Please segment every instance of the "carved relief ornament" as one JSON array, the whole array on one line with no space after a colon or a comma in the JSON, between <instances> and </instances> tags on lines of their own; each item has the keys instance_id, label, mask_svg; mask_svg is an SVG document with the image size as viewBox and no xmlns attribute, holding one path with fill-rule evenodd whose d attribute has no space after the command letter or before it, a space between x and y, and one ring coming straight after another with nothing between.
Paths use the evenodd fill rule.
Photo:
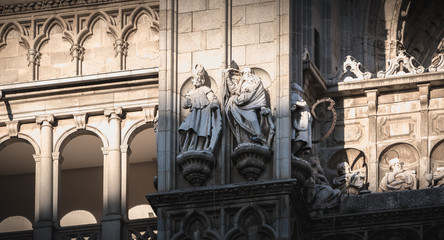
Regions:
<instances>
[{"instance_id":1,"label":"carved relief ornament","mask_svg":"<svg viewBox=\"0 0 444 240\"><path fill-rule=\"evenodd\" d=\"M370 72L366 71L365 67L353 57L349 55L345 57L345 58L342 65L342 69L339 69L335 77L333 78L332 83L352 81L365 80L370 79L372 75Z\"/></svg>"},{"instance_id":2,"label":"carved relief ornament","mask_svg":"<svg viewBox=\"0 0 444 240\"><path fill-rule=\"evenodd\" d=\"M405 50L401 49L398 53L397 57L389 61L389 68L385 71L380 71L376 74L378 78L382 78L391 76L395 76L409 74L414 74L423 73L425 69L418 62L414 57L409 55Z\"/></svg>"}]
</instances>

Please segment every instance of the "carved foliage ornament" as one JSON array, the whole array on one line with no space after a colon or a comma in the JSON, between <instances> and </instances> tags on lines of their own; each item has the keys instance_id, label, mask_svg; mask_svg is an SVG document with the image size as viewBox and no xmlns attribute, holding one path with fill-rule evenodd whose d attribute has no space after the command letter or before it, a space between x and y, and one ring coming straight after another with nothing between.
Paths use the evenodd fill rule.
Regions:
<instances>
[{"instance_id":1,"label":"carved foliage ornament","mask_svg":"<svg viewBox=\"0 0 444 240\"><path fill-rule=\"evenodd\" d=\"M398 53L397 57L389 61L389 68L385 71L380 71L377 73L377 77L382 78L391 76L395 76L409 74L414 74L423 73L425 69L419 63L414 57L409 55L404 49L400 49Z\"/></svg>"}]
</instances>

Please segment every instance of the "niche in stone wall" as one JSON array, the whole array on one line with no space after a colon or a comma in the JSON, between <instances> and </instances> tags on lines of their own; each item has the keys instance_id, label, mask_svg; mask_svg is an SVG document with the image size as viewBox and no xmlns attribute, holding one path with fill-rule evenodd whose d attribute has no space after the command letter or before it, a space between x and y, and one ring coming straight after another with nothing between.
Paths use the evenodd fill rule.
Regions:
<instances>
[{"instance_id":1,"label":"niche in stone wall","mask_svg":"<svg viewBox=\"0 0 444 240\"><path fill-rule=\"evenodd\" d=\"M438 142L433 148L431 152L431 157L430 155L431 163L431 172L433 173L440 167L444 167L444 140Z\"/></svg>"},{"instance_id":2,"label":"niche in stone wall","mask_svg":"<svg viewBox=\"0 0 444 240\"><path fill-rule=\"evenodd\" d=\"M358 171L366 175L365 181L367 184L368 180L368 169L367 160L364 152L354 148L350 148L348 149L344 149L340 150L333 154L333 155L329 160L327 164L326 173L327 178L331 183L334 178L338 176L337 165L343 162L347 162L351 168L352 171Z\"/></svg>"},{"instance_id":3,"label":"niche in stone wall","mask_svg":"<svg viewBox=\"0 0 444 240\"><path fill-rule=\"evenodd\" d=\"M385 174L391 172L389 162L391 159L398 158L403 164L403 170L410 171L418 175L419 167L419 154L416 148L409 144L405 143L397 143L387 147L381 154L379 158L379 168L378 175L379 173L378 184L385 175Z\"/></svg>"}]
</instances>

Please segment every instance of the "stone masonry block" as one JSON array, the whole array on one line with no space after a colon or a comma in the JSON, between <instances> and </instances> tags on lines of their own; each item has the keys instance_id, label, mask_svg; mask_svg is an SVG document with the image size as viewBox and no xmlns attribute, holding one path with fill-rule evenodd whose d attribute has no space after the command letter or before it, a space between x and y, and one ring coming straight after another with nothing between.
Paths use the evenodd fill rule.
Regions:
<instances>
[{"instance_id":1,"label":"stone masonry block","mask_svg":"<svg viewBox=\"0 0 444 240\"><path fill-rule=\"evenodd\" d=\"M178 55L178 72L180 73L187 72L191 71L191 53L181 53L179 54Z\"/></svg>"},{"instance_id":2,"label":"stone masonry block","mask_svg":"<svg viewBox=\"0 0 444 240\"><path fill-rule=\"evenodd\" d=\"M204 65L206 69L210 69L219 68L221 65L222 53L220 49L216 49L218 50L211 50L195 52L193 54L193 65L196 64L202 64Z\"/></svg>"},{"instance_id":3,"label":"stone masonry block","mask_svg":"<svg viewBox=\"0 0 444 240\"><path fill-rule=\"evenodd\" d=\"M179 13L192 12L204 10L206 9L206 0L178 0L178 11Z\"/></svg>"},{"instance_id":4,"label":"stone masonry block","mask_svg":"<svg viewBox=\"0 0 444 240\"><path fill-rule=\"evenodd\" d=\"M266 3L262 4L248 5L246 9L246 23L249 24L274 21L275 15L275 4L273 3Z\"/></svg>"},{"instance_id":5,"label":"stone masonry block","mask_svg":"<svg viewBox=\"0 0 444 240\"><path fill-rule=\"evenodd\" d=\"M207 49L211 49L220 48L222 43L222 34L221 30L217 29L216 30L212 30L206 31L207 37L206 35L207 42L206 47Z\"/></svg>"},{"instance_id":6,"label":"stone masonry block","mask_svg":"<svg viewBox=\"0 0 444 240\"><path fill-rule=\"evenodd\" d=\"M250 44L259 43L259 27L258 23L253 25L246 25L237 27L233 27L232 38L232 42L233 46L236 46Z\"/></svg>"},{"instance_id":7,"label":"stone masonry block","mask_svg":"<svg viewBox=\"0 0 444 240\"><path fill-rule=\"evenodd\" d=\"M191 23L192 16L191 18L192 14L190 13L185 13L181 14L178 14L178 31L179 33L190 32L192 28L192 21Z\"/></svg>"},{"instance_id":8,"label":"stone masonry block","mask_svg":"<svg viewBox=\"0 0 444 240\"><path fill-rule=\"evenodd\" d=\"M205 32L188 32L190 33L186 33L178 34L178 48L179 52L189 52L201 50L205 49L206 41L206 36Z\"/></svg>"},{"instance_id":9,"label":"stone masonry block","mask_svg":"<svg viewBox=\"0 0 444 240\"><path fill-rule=\"evenodd\" d=\"M261 1L259 0L233 0L232 3L233 6L244 5L258 3Z\"/></svg>"},{"instance_id":10,"label":"stone masonry block","mask_svg":"<svg viewBox=\"0 0 444 240\"><path fill-rule=\"evenodd\" d=\"M193 15L193 31L207 30L212 29L217 29L221 27L222 21L221 17L221 13L222 12L217 9L215 10L210 10L198 12L194 12Z\"/></svg>"},{"instance_id":11,"label":"stone masonry block","mask_svg":"<svg viewBox=\"0 0 444 240\"><path fill-rule=\"evenodd\" d=\"M237 47L232 47L232 59L240 66L244 65L246 64L246 60L245 56L246 46L239 46Z\"/></svg>"},{"instance_id":12,"label":"stone masonry block","mask_svg":"<svg viewBox=\"0 0 444 240\"><path fill-rule=\"evenodd\" d=\"M236 6L232 8L232 25L234 26L238 26L245 25L246 20L245 22L246 16L245 11L246 7L242 5L243 6Z\"/></svg>"},{"instance_id":13,"label":"stone masonry block","mask_svg":"<svg viewBox=\"0 0 444 240\"><path fill-rule=\"evenodd\" d=\"M246 53L247 65L254 64L269 62L273 61L275 57L275 47L274 43L263 43L265 44L260 44L248 45L246 49Z\"/></svg>"},{"instance_id":14,"label":"stone masonry block","mask_svg":"<svg viewBox=\"0 0 444 240\"><path fill-rule=\"evenodd\" d=\"M269 22L267 23L261 23L260 26L260 43L273 41L275 40L275 25L277 25L273 22Z\"/></svg>"}]
</instances>

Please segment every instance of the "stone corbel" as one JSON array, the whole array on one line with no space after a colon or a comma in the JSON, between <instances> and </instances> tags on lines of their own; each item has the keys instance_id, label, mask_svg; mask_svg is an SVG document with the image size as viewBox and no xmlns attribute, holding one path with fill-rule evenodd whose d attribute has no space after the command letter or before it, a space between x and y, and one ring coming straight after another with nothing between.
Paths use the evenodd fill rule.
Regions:
<instances>
[{"instance_id":1,"label":"stone corbel","mask_svg":"<svg viewBox=\"0 0 444 240\"><path fill-rule=\"evenodd\" d=\"M143 110L146 124L147 123L154 123L157 117L157 105L155 106L144 107Z\"/></svg>"},{"instance_id":2,"label":"stone corbel","mask_svg":"<svg viewBox=\"0 0 444 240\"><path fill-rule=\"evenodd\" d=\"M73 114L74 119L77 130L82 130L86 129L87 117L88 117L86 113L82 113L80 114Z\"/></svg>"},{"instance_id":3,"label":"stone corbel","mask_svg":"<svg viewBox=\"0 0 444 240\"><path fill-rule=\"evenodd\" d=\"M40 63L41 52L40 54L40 52L34 49L28 49L27 57L28 63L28 67L30 64L37 65L37 67Z\"/></svg>"},{"instance_id":4,"label":"stone corbel","mask_svg":"<svg viewBox=\"0 0 444 240\"><path fill-rule=\"evenodd\" d=\"M19 121L8 121L10 122L6 122L7 130L8 128L8 133L10 138L13 138L18 136L19 126L20 125Z\"/></svg>"},{"instance_id":5,"label":"stone corbel","mask_svg":"<svg viewBox=\"0 0 444 240\"><path fill-rule=\"evenodd\" d=\"M37 116L36 119L36 123L42 126L45 125L50 125L52 126L55 122L55 120L54 115L45 115L43 116Z\"/></svg>"},{"instance_id":6,"label":"stone corbel","mask_svg":"<svg viewBox=\"0 0 444 240\"><path fill-rule=\"evenodd\" d=\"M109 109L105 109L104 111L104 115L110 119L116 118L121 119L121 118L123 115L123 108L121 107L117 107L119 108Z\"/></svg>"},{"instance_id":7,"label":"stone corbel","mask_svg":"<svg viewBox=\"0 0 444 240\"><path fill-rule=\"evenodd\" d=\"M420 103L421 111L423 111L428 110L429 100L429 96L430 84L428 83L426 84L424 84L418 85L420 96Z\"/></svg>"},{"instance_id":8,"label":"stone corbel","mask_svg":"<svg viewBox=\"0 0 444 240\"><path fill-rule=\"evenodd\" d=\"M368 113L371 117L371 115L376 115L377 111L377 106L378 94L378 90L374 89L373 90L369 90L365 91L367 96L368 108Z\"/></svg>"},{"instance_id":9,"label":"stone corbel","mask_svg":"<svg viewBox=\"0 0 444 240\"><path fill-rule=\"evenodd\" d=\"M389 68L385 71L380 71L377 73L377 77L379 78L409 74L414 74L423 73L425 69L418 62L414 57L409 55L405 50L401 49L398 53L397 57L389 61ZM412 62L416 62L417 68Z\"/></svg>"}]
</instances>

